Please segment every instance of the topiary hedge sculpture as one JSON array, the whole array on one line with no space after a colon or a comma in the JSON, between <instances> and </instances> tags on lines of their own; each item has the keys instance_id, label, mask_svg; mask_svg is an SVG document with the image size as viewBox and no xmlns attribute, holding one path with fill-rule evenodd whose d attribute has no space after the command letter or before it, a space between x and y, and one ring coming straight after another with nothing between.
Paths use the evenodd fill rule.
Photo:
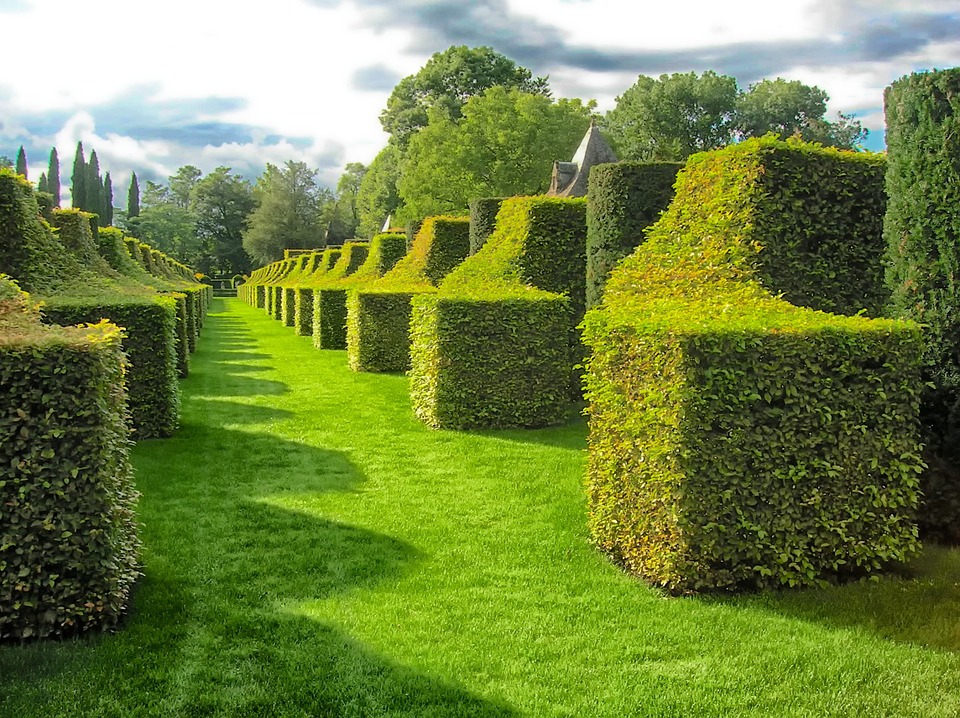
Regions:
<instances>
[{"instance_id":1,"label":"topiary hedge sculpture","mask_svg":"<svg viewBox=\"0 0 960 718\"><path fill-rule=\"evenodd\" d=\"M590 531L598 545L629 570L672 591L820 585L839 578L866 574L913 555L918 547L915 517L921 464L918 428L920 329L913 323L825 313L873 311L882 304L883 158L765 139L691 157L678 177L676 198L640 247L611 273L602 304L585 316L585 342L593 351L586 368L590 431L587 482Z\"/></svg>"},{"instance_id":2,"label":"topiary hedge sculpture","mask_svg":"<svg viewBox=\"0 0 960 718\"><path fill-rule=\"evenodd\" d=\"M380 279L349 293L347 310L347 346L349 366L356 371L393 372L406 371L410 366L410 345L409 328L412 297L416 294L435 291L435 285L466 257L469 249L469 222L466 218L440 216L427 218L422 224L410 252Z\"/></svg>"},{"instance_id":3,"label":"topiary hedge sculpture","mask_svg":"<svg viewBox=\"0 0 960 718\"><path fill-rule=\"evenodd\" d=\"M463 262L442 281L437 293L417 295L412 301L411 334L411 396L415 413L430 426L440 428L524 427L543 426L562 422L567 416L577 336L576 325L584 312L586 200L545 197L519 197L505 200L498 216L496 229L479 252Z\"/></svg>"}]
</instances>

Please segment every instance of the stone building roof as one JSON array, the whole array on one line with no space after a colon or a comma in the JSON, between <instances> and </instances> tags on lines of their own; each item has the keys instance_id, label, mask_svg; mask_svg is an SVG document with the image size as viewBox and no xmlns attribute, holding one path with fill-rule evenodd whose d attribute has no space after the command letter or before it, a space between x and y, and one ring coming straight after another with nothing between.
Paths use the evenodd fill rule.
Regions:
<instances>
[{"instance_id":1,"label":"stone building roof","mask_svg":"<svg viewBox=\"0 0 960 718\"><path fill-rule=\"evenodd\" d=\"M581 197L587 195L587 184L590 168L596 164L617 162L618 158L601 134L593 120L573 158L570 162L555 161L552 174L550 187L547 196L572 197Z\"/></svg>"}]
</instances>

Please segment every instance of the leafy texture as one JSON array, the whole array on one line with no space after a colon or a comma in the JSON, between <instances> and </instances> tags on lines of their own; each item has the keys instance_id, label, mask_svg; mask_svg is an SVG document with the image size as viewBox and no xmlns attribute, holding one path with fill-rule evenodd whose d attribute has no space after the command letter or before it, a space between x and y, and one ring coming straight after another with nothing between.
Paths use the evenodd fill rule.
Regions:
<instances>
[{"instance_id":1,"label":"leafy texture","mask_svg":"<svg viewBox=\"0 0 960 718\"><path fill-rule=\"evenodd\" d=\"M645 229L656 220L673 197L673 184L682 165L678 163L644 163L620 162L595 166L590 173L588 193L587 220L586 302L588 307L600 302L603 288L611 269L624 257L630 254L645 239Z\"/></svg>"},{"instance_id":2,"label":"leafy texture","mask_svg":"<svg viewBox=\"0 0 960 718\"><path fill-rule=\"evenodd\" d=\"M137 496L132 481L123 373L125 364L119 328L107 322L80 328L41 326L37 312L13 282L0 276L0 382L5 394L0 410L0 585L0 640L38 638L114 628L126 609L139 566L139 543L134 511Z\"/></svg>"},{"instance_id":3,"label":"leafy texture","mask_svg":"<svg viewBox=\"0 0 960 718\"><path fill-rule=\"evenodd\" d=\"M411 321L411 395L415 412L427 425L445 428L543 426L564 420L570 396L571 373L578 341L575 326L584 311L586 200L539 197L522 197L505 200L498 215L496 229L479 252L466 260L444 279L437 293L414 297Z\"/></svg>"},{"instance_id":4,"label":"leafy texture","mask_svg":"<svg viewBox=\"0 0 960 718\"><path fill-rule=\"evenodd\" d=\"M774 140L751 140L721 151L693 156L678 177L676 198L637 251L613 271L601 305L586 314L584 340L592 350L587 376L590 424L588 475L589 526L596 542L630 570L673 591L809 585L871 572L913 555L918 547L915 515L921 466L918 430L920 330L915 323L828 314L818 308L851 314L878 306L881 261L882 159Z\"/></svg>"},{"instance_id":5,"label":"leafy texture","mask_svg":"<svg viewBox=\"0 0 960 718\"><path fill-rule=\"evenodd\" d=\"M410 366L410 349L409 326L412 297L416 294L433 291L435 285L466 257L469 243L469 222L464 218L439 216L427 218L422 224L409 253L378 281L351 292L347 309L347 348L349 365L356 371L391 372L406 371Z\"/></svg>"},{"instance_id":6,"label":"leafy texture","mask_svg":"<svg viewBox=\"0 0 960 718\"><path fill-rule=\"evenodd\" d=\"M885 95L889 164L886 180L890 198L884 226L888 249L888 283L893 293L888 311L891 316L913 318L925 326L924 378L929 383L923 399L921 415L930 468L924 482L926 505L921 526L933 536L960 542L960 163L960 68L903 77L888 88Z\"/></svg>"}]
</instances>

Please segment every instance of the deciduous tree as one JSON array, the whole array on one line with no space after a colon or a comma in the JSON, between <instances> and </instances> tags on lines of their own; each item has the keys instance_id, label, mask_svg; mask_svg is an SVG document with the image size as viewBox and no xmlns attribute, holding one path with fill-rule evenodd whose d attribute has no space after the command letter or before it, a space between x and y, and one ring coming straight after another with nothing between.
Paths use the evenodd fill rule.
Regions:
<instances>
[{"instance_id":1,"label":"deciduous tree","mask_svg":"<svg viewBox=\"0 0 960 718\"><path fill-rule=\"evenodd\" d=\"M210 258L210 265L197 267L201 272L219 271L233 273L247 273L251 268L250 258L243 247L242 240L249 216L256 206L250 183L233 173L230 168L221 166L199 181L193 191L192 207L197 219L197 232L202 243L205 256Z\"/></svg>"},{"instance_id":2,"label":"deciduous tree","mask_svg":"<svg viewBox=\"0 0 960 718\"><path fill-rule=\"evenodd\" d=\"M362 237L371 237L381 229L385 220L400 207L400 199L397 188L403 152L396 143L390 142L372 161L363 177L356 195L356 207L359 224L357 234Z\"/></svg>"}]
</instances>

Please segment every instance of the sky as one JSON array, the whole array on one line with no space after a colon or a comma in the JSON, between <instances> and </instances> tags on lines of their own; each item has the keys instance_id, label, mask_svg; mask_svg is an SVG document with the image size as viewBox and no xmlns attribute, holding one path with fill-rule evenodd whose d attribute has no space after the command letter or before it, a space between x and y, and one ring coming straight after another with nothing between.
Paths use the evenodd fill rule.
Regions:
<instances>
[{"instance_id":1,"label":"sky","mask_svg":"<svg viewBox=\"0 0 960 718\"><path fill-rule=\"evenodd\" d=\"M897 78L915 71L960 66L960 2L956 0L798 0L775 4L765 0L643 2L639 0L279 0L253 3L234 0L165 0L161 3L125 0L0 0L4 58L0 65L0 154L13 158L21 144L26 148L30 180L46 170L50 147L58 147L62 183L67 186L77 140L97 152L102 171L111 171L117 206L124 206L131 171L136 171L142 188L147 180L162 181L186 163L205 171L226 165L254 181L268 162L302 161L318 171L319 182L333 187L347 162L369 163L387 141L377 118L396 82L421 68L432 54L453 45L490 46L540 76L547 76L554 96L594 99L603 113L642 75L711 70L734 76L743 88L762 79L781 77L818 86L830 95L829 114L853 113L871 132L867 148L883 150L882 90Z\"/></svg>"}]
</instances>

